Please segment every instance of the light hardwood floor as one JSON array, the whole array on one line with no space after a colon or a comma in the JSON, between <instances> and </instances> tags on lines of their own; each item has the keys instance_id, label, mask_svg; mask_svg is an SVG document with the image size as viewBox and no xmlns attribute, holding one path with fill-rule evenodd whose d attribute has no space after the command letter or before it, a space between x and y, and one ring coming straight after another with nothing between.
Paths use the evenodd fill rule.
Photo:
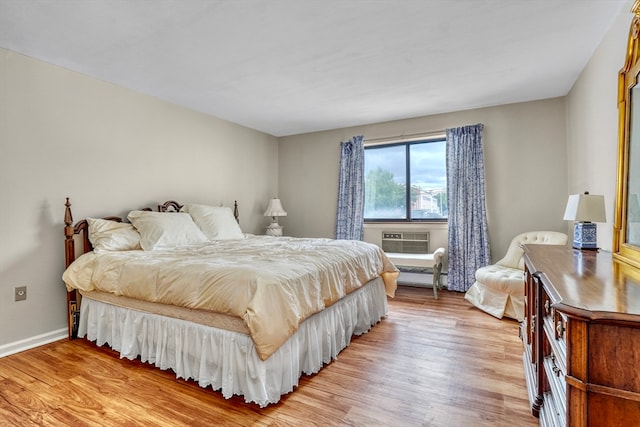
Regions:
<instances>
[{"instance_id":1,"label":"light hardwood floor","mask_svg":"<svg viewBox=\"0 0 640 427\"><path fill-rule=\"evenodd\" d=\"M390 300L390 314L367 334L353 339L351 345L316 375L302 377L298 388L278 403L262 409L237 397L226 400L216 391L201 388L192 382L175 379L174 375L137 361L121 360L110 349L100 348L84 340L61 341L0 359L0 425L31 426L119 426L123 425L168 426L307 426L486 426L538 426L538 421L529 412L522 363L522 344L518 337L518 323L510 320L498 320L472 307L462 299L464 294L442 291L439 300L434 300L431 289L400 286L395 299Z\"/></svg>"}]
</instances>

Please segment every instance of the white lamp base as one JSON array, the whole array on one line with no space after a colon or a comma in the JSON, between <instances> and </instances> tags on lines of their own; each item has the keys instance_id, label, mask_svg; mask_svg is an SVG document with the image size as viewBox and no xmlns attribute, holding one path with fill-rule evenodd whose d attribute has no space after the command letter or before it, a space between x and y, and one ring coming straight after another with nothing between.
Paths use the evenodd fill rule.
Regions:
<instances>
[{"instance_id":1,"label":"white lamp base","mask_svg":"<svg viewBox=\"0 0 640 427\"><path fill-rule=\"evenodd\" d=\"M282 232L283 227L278 225L279 224L272 224L268 227L266 227L266 235L270 236L279 237L283 235Z\"/></svg>"}]
</instances>

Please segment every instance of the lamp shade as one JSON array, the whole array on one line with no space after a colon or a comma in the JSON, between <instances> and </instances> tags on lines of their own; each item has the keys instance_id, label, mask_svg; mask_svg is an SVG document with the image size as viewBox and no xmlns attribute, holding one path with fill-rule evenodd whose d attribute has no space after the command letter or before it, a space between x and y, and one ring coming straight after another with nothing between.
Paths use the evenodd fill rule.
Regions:
<instances>
[{"instance_id":1,"label":"lamp shade","mask_svg":"<svg viewBox=\"0 0 640 427\"><path fill-rule=\"evenodd\" d=\"M586 193L584 194L580 194L570 195L567 204L563 219L568 220L582 222L606 222L604 195L591 195Z\"/></svg>"},{"instance_id":2,"label":"lamp shade","mask_svg":"<svg viewBox=\"0 0 640 427\"><path fill-rule=\"evenodd\" d=\"M283 209L280 199L276 198L272 198L274 199L271 199L269 205L267 209L264 213L264 216L278 217L281 216L287 216L287 212Z\"/></svg>"}]
</instances>

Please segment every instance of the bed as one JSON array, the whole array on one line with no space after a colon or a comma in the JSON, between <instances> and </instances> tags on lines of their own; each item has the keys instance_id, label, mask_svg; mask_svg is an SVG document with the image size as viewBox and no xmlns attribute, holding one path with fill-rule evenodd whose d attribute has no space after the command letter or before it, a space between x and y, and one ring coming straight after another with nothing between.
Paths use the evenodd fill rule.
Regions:
<instances>
[{"instance_id":1,"label":"bed","mask_svg":"<svg viewBox=\"0 0 640 427\"><path fill-rule=\"evenodd\" d=\"M74 224L70 203L67 197L65 215L65 247L66 269L62 277L68 290L69 338L84 337L100 346L108 345L127 359L139 358L162 369L172 369L178 378L194 380L201 386L219 390L226 399L236 394L262 407L279 401L281 396L294 390L301 375L316 373L348 345L352 336L365 333L387 314L387 297L394 296L398 271L378 246L358 241L245 235L239 227L237 203L231 208L167 201L153 210L149 208L131 211L126 222L117 216L84 219Z\"/></svg>"}]
</instances>

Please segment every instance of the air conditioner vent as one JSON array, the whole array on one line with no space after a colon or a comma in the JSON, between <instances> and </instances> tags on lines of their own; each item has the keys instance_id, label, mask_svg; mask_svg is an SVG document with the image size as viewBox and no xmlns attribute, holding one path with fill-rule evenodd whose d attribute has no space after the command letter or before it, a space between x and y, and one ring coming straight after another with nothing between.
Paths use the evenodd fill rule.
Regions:
<instances>
[{"instance_id":1,"label":"air conditioner vent","mask_svg":"<svg viewBox=\"0 0 640 427\"><path fill-rule=\"evenodd\" d=\"M422 254L429 253L429 232L409 231L395 232L397 231L382 231L382 248L385 252L394 253L411 253Z\"/></svg>"}]
</instances>

